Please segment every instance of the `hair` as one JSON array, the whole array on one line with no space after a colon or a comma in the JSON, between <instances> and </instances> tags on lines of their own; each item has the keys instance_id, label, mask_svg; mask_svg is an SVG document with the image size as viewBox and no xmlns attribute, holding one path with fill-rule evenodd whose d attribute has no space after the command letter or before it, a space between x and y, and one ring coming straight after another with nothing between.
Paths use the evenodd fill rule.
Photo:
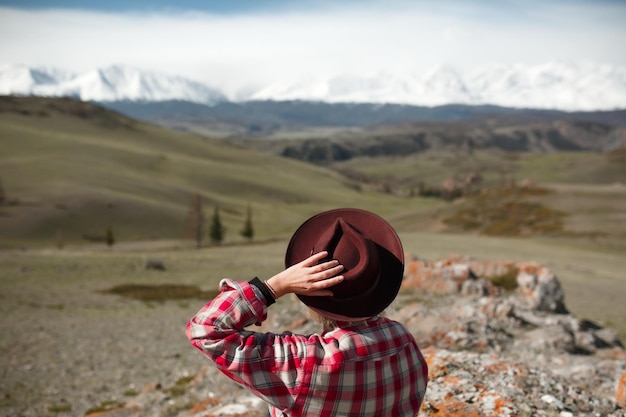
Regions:
<instances>
[{"instance_id":1,"label":"hair","mask_svg":"<svg viewBox=\"0 0 626 417\"><path fill-rule=\"evenodd\" d=\"M312 309L307 307L306 309L308 317L312 319L313 321L322 325L323 331L330 331L336 329L338 326L337 321L329 318L323 315Z\"/></svg>"},{"instance_id":2,"label":"hair","mask_svg":"<svg viewBox=\"0 0 626 417\"><path fill-rule=\"evenodd\" d=\"M322 314L303 304L306 309L306 313L308 318L321 325L324 332L331 331L339 327L337 321L326 316ZM387 317L387 310L385 310L373 317Z\"/></svg>"}]
</instances>

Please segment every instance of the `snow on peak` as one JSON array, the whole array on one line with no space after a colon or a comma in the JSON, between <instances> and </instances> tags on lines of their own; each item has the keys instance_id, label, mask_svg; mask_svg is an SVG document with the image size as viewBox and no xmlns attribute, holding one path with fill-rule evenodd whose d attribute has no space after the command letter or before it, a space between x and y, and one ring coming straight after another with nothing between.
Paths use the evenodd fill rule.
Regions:
<instances>
[{"instance_id":1,"label":"snow on peak","mask_svg":"<svg viewBox=\"0 0 626 417\"><path fill-rule=\"evenodd\" d=\"M24 65L0 65L0 94L6 94L27 95L31 94L32 90L44 86L54 85L70 78L73 74L67 71L61 69L49 67L32 68Z\"/></svg>"},{"instance_id":2,"label":"snow on peak","mask_svg":"<svg viewBox=\"0 0 626 417\"><path fill-rule=\"evenodd\" d=\"M496 102L504 106L517 107L538 107L568 110L605 110L619 108L626 108L626 68L595 64L579 64L548 63L529 67L519 65L494 67L472 74L468 82L475 87L481 102Z\"/></svg>"},{"instance_id":3,"label":"snow on peak","mask_svg":"<svg viewBox=\"0 0 626 417\"><path fill-rule=\"evenodd\" d=\"M343 75L339 77L319 78L293 82L282 81L265 87L249 94L245 99L258 100L313 100L333 102L360 102L389 103L434 106L454 103L475 105L490 104L509 107L542 108L575 111L626 109L626 67L597 64L570 64L551 62L539 65L505 65L491 66L470 72L462 72L446 66L438 66L422 73L403 75L383 73L374 75Z\"/></svg>"},{"instance_id":4,"label":"snow on peak","mask_svg":"<svg viewBox=\"0 0 626 417\"><path fill-rule=\"evenodd\" d=\"M284 80L255 89L240 90L236 95L236 101L257 100L306 100L332 102L377 103L391 103L430 106L450 104L489 104L510 107L540 108L573 111L626 109L626 67L592 63L578 64L549 62L538 65L494 65L471 71L462 72L449 66L437 66L421 73L395 73L345 74ZM95 69L77 74L59 69L42 67L33 68L22 65L0 65L0 94L56 96L69 96L91 101L155 101L180 100L212 105L228 99L221 92L206 85L180 77L118 65Z\"/></svg>"},{"instance_id":5,"label":"snow on peak","mask_svg":"<svg viewBox=\"0 0 626 417\"><path fill-rule=\"evenodd\" d=\"M79 74L75 74L52 68L31 68L21 65L5 65L0 67L0 94L55 96L65 96L74 97L87 101L153 101L182 100L211 105L227 99L222 93L203 84L177 76L167 75L151 71L146 71L120 65L114 65L104 68L90 70Z\"/></svg>"}]
</instances>

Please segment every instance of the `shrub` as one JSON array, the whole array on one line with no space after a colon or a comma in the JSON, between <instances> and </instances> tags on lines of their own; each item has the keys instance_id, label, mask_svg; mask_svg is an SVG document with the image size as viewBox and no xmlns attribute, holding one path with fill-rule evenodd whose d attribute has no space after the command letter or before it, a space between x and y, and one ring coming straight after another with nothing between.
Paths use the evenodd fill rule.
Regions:
<instances>
[{"instance_id":1,"label":"shrub","mask_svg":"<svg viewBox=\"0 0 626 417\"><path fill-rule=\"evenodd\" d=\"M507 291L512 291L516 289L518 285L517 281L517 277L520 271L516 268L512 268L512 269L501 275L495 276L490 279L493 284L498 287L502 288Z\"/></svg>"},{"instance_id":2,"label":"shrub","mask_svg":"<svg viewBox=\"0 0 626 417\"><path fill-rule=\"evenodd\" d=\"M164 391L173 397L181 396L184 395L187 389L188 384L193 380L193 376L180 377L173 386Z\"/></svg>"}]
</instances>

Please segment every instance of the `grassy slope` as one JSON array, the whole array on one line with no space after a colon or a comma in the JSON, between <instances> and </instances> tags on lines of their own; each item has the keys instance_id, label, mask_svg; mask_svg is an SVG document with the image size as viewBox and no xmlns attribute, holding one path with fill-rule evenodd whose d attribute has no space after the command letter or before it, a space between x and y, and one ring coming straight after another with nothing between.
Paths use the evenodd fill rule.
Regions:
<instances>
[{"instance_id":1,"label":"grassy slope","mask_svg":"<svg viewBox=\"0 0 626 417\"><path fill-rule=\"evenodd\" d=\"M333 168L356 177L370 178L375 182L388 182L396 192L407 194L411 189L416 190L420 181L430 186L438 186L448 178L463 179L469 172L480 173L486 186L498 186L513 180L519 181L527 179L542 187L548 188L551 192L544 195L533 196L529 201L535 201L553 209L566 213L564 230L575 234L600 235L623 241L626 236L626 161L622 152L603 153L595 152L565 152L550 154L507 154L497 151L490 152L480 151L469 155L458 150L439 150L416 155L392 158L358 158L345 162L333 164ZM431 230L441 230L441 225L436 221L450 215L468 204L462 200L454 203L435 206L429 215L426 211L420 212L419 217L414 217L415 222L407 221L406 225L413 228L417 226Z\"/></svg>"},{"instance_id":2,"label":"grassy slope","mask_svg":"<svg viewBox=\"0 0 626 417\"><path fill-rule=\"evenodd\" d=\"M63 308L66 314L77 317L87 315L107 319L108 308L89 309L89 302L100 303L109 300L116 305L133 306L127 302L122 303L114 296L100 296L98 291L120 284L182 284L197 285L205 289L214 289L220 278L246 279L252 276L267 277L281 269L287 238L259 245L226 246L197 250L160 250L149 254L115 248L111 252L100 246L96 251L84 247L73 250L0 251L0 290L6 302L1 307L4 326L14 328L17 335L23 328L17 323L12 323L8 316L26 320L46 309ZM434 260L457 254L492 260L538 261L546 265L557 274L565 290L567 307L578 317L590 319L619 330L622 338L626 341L626 323L622 319L626 314L626 305L622 302L624 295L624 261L622 252L597 246L589 241L574 241L562 239L531 238L527 239L483 237L467 235L400 232L406 252L424 259ZM167 268L166 272L147 271L143 268L147 256L163 261ZM197 299L182 303L189 306L189 311L181 314L181 321L202 305Z\"/></svg>"},{"instance_id":3,"label":"grassy slope","mask_svg":"<svg viewBox=\"0 0 626 417\"><path fill-rule=\"evenodd\" d=\"M236 240L243 223L247 205L251 204L257 237L265 238L291 231L305 217L322 208L340 206L358 206L378 211L384 214L432 203L406 199L400 200L360 191L341 176L329 170L247 149L197 135L175 132L129 120L113 113L91 114L81 117L48 107L45 101L31 103L27 114L0 112L0 178L8 198L20 204L1 208L0 226L3 230L2 242L12 245L35 241L53 243L59 229L67 242L78 242L83 234L100 236L108 225L112 225L118 240L177 238L182 236L191 194L198 192L203 195L207 217L211 215L214 206L219 205L227 231L227 239Z\"/></svg>"},{"instance_id":4,"label":"grassy slope","mask_svg":"<svg viewBox=\"0 0 626 417\"><path fill-rule=\"evenodd\" d=\"M21 201L18 205L0 208L0 244L6 247L33 244L54 245L56 231L61 229L67 243L81 243L81 234L101 234L108 224L113 224L120 244L116 251L133 248L124 241L181 238L191 193L200 192L205 198L205 213L210 216L213 205L219 203L230 241L238 241L248 203L252 203L254 222L259 240L278 238L279 243L211 249L217 252L158 252L177 272L162 276L166 282L202 283L209 268L215 276L265 275L280 267L286 238L305 217L321 209L339 206L356 206L371 209L385 216L400 232L408 252L433 259L453 252L490 259L539 260L554 268L566 287L568 302L574 313L613 325L625 312L616 307L615 297L624 297L623 257L626 204L626 190L613 182L624 179L624 160L597 153L510 156L494 153L477 153L471 159L455 151L392 159L354 160L345 165L378 178L388 175L409 183L417 178L434 183L482 166L486 181L496 183L505 177L528 178L547 185L556 192L536 197L551 207L568 212L566 229L576 232L603 231L622 243L611 245L603 238L593 240L586 235L544 239L508 239L461 235L424 234L423 230L438 230L440 218L464 202L448 203L432 199L401 198L358 190L343 177L330 170L234 146L192 134L177 133L132 121L115 114L74 115L47 108L44 116L38 113L42 104L34 103L28 114L0 112L0 178L9 199ZM13 272L40 263L43 269L73 268L74 259L84 257L81 251L53 251L40 258L37 254L20 256L20 264L2 272L4 286ZM118 274L114 283L143 280L141 271L136 277L110 270L120 257L131 257L140 272L144 253L116 253L96 255L107 258L98 288ZM78 270L71 280L83 282L86 275ZM243 255L252 262L239 262Z\"/></svg>"},{"instance_id":5,"label":"grassy slope","mask_svg":"<svg viewBox=\"0 0 626 417\"><path fill-rule=\"evenodd\" d=\"M438 185L448 178L463 176L469 172L480 173L487 184L495 184L510 177L519 180L528 179L541 183L594 184L611 184L626 181L626 157L623 152L617 151L606 153L588 151L582 152L536 153L506 153L498 150L476 151L470 154L457 149L441 149L423 153L409 155L405 157L385 157L379 158L361 157L333 164L334 169L357 172L373 178L387 178L395 180L399 185L407 187L422 181L429 185Z\"/></svg>"}]
</instances>

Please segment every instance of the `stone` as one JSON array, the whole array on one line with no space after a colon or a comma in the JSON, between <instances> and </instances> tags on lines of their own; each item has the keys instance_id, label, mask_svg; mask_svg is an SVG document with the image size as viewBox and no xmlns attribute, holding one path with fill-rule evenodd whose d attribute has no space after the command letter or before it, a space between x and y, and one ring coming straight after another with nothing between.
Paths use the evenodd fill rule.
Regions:
<instances>
[{"instance_id":1,"label":"stone","mask_svg":"<svg viewBox=\"0 0 626 417\"><path fill-rule=\"evenodd\" d=\"M571 353L576 352L576 346L574 334L563 326L561 325L553 325L535 329L526 333L523 338L529 348L539 351L563 351Z\"/></svg>"},{"instance_id":2,"label":"stone","mask_svg":"<svg viewBox=\"0 0 626 417\"><path fill-rule=\"evenodd\" d=\"M148 270L166 271L166 268L164 262L160 260L152 259L150 259L146 261L145 265L145 269Z\"/></svg>"},{"instance_id":3,"label":"stone","mask_svg":"<svg viewBox=\"0 0 626 417\"><path fill-rule=\"evenodd\" d=\"M558 400L552 395L546 394L548 395L543 395L541 398L542 401L554 407L558 410L562 410L566 407L565 406L562 402Z\"/></svg>"},{"instance_id":4,"label":"stone","mask_svg":"<svg viewBox=\"0 0 626 417\"><path fill-rule=\"evenodd\" d=\"M564 293L558 280L554 274L548 269L544 267L527 265L526 268L521 269L517 277L518 289L518 293L524 302L532 309L555 313L567 313L564 302Z\"/></svg>"},{"instance_id":5,"label":"stone","mask_svg":"<svg viewBox=\"0 0 626 417\"><path fill-rule=\"evenodd\" d=\"M594 336L596 340L596 345L599 347L611 347L616 346L623 347L618 334L617 330L609 328L602 328L593 331Z\"/></svg>"}]
</instances>

